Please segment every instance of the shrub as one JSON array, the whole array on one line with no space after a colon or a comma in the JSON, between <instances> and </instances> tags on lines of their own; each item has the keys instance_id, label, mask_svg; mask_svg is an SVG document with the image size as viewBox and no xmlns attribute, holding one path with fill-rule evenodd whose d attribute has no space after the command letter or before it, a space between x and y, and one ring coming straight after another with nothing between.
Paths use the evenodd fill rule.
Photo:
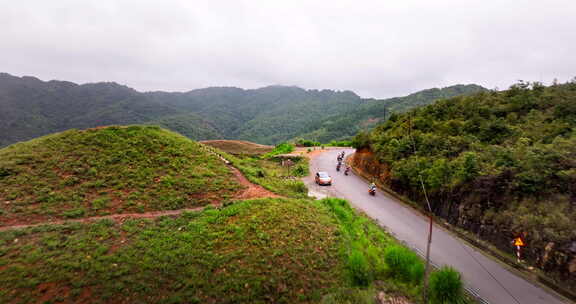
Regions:
<instances>
[{"instance_id":1,"label":"shrub","mask_svg":"<svg viewBox=\"0 0 576 304\"><path fill-rule=\"evenodd\" d=\"M370 139L370 134L367 132L361 131L354 137L351 143L353 148L359 149L366 148L370 147L371 140Z\"/></svg>"},{"instance_id":2,"label":"shrub","mask_svg":"<svg viewBox=\"0 0 576 304\"><path fill-rule=\"evenodd\" d=\"M307 175L308 173L308 167L302 164L299 164L294 168L293 173L294 176L303 177Z\"/></svg>"},{"instance_id":3,"label":"shrub","mask_svg":"<svg viewBox=\"0 0 576 304\"><path fill-rule=\"evenodd\" d=\"M301 146L306 147L320 146L322 144L319 142L314 141L310 140L300 139L296 141L297 145Z\"/></svg>"},{"instance_id":4,"label":"shrub","mask_svg":"<svg viewBox=\"0 0 576 304\"><path fill-rule=\"evenodd\" d=\"M413 264L410 268L410 275L411 281L417 284L421 282L424 276L425 272L425 265L419 260L418 262Z\"/></svg>"},{"instance_id":5,"label":"shrub","mask_svg":"<svg viewBox=\"0 0 576 304\"><path fill-rule=\"evenodd\" d=\"M351 279L353 284L357 286L368 286L372 280L372 276L367 258L364 255L362 251L356 249L352 249L350 254L348 257L348 268L350 273Z\"/></svg>"},{"instance_id":6,"label":"shrub","mask_svg":"<svg viewBox=\"0 0 576 304\"><path fill-rule=\"evenodd\" d=\"M292 188L295 192L304 194L308 193L308 189L305 184L301 181L294 181L294 182L290 184L290 188Z\"/></svg>"},{"instance_id":7,"label":"shrub","mask_svg":"<svg viewBox=\"0 0 576 304\"><path fill-rule=\"evenodd\" d=\"M99 210L97 209L102 209L107 207L109 202L110 202L110 198L109 198L105 196L95 199L92 203L92 209Z\"/></svg>"},{"instance_id":8,"label":"shrub","mask_svg":"<svg viewBox=\"0 0 576 304\"><path fill-rule=\"evenodd\" d=\"M343 140L339 141L333 140L328 145L328 146L341 147L352 147L353 145L353 141L349 140Z\"/></svg>"},{"instance_id":9,"label":"shrub","mask_svg":"<svg viewBox=\"0 0 576 304\"><path fill-rule=\"evenodd\" d=\"M463 300L463 283L459 272L450 267L445 266L439 270L434 272L430 276L430 282L429 289L431 302L435 304L457 303Z\"/></svg>"},{"instance_id":10,"label":"shrub","mask_svg":"<svg viewBox=\"0 0 576 304\"><path fill-rule=\"evenodd\" d=\"M268 158L272 157L276 155L282 154L286 154L290 153L294 151L294 145L293 145L289 143L283 143L279 144L270 152L263 155L262 154L262 158Z\"/></svg>"},{"instance_id":11,"label":"shrub","mask_svg":"<svg viewBox=\"0 0 576 304\"><path fill-rule=\"evenodd\" d=\"M79 209L76 209L65 211L61 214L65 217L68 218L77 218L82 217L85 215L86 211L84 208L77 208Z\"/></svg>"},{"instance_id":12,"label":"shrub","mask_svg":"<svg viewBox=\"0 0 576 304\"><path fill-rule=\"evenodd\" d=\"M0 168L0 178L3 178L11 175L12 174L13 174L12 170L7 168Z\"/></svg>"},{"instance_id":13,"label":"shrub","mask_svg":"<svg viewBox=\"0 0 576 304\"><path fill-rule=\"evenodd\" d=\"M393 276L397 277L402 280L409 282L419 283L422 279L424 272L424 267L422 262L416 254L405 247L396 245L388 247L385 251L384 258L386 263L391 271Z\"/></svg>"}]
</instances>

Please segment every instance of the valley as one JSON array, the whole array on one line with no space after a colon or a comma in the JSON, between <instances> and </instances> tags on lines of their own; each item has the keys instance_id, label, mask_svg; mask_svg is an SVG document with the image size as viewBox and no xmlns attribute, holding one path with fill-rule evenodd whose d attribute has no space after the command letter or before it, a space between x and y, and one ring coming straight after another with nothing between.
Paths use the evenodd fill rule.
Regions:
<instances>
[{"instance_id":1,"label":"valley","mask_svg":"<svg viewBox=\"0 0 576 304\"><path fill-rule=\"evenodd\" d=\"M423 186L432 201L432 211L444 225L436 227L441 248L433 248L432 260L438 265L433 277L458 269L464 280L454 294L463 303L481 302L502 303L518 298L523 302L536 298L543 303L562 303L555 294L530 283L506 267L478 254L470 261L473 249L443 229L453 229L466 239L494 253L509 265L537 278L570 298L573 287L573 218L574 82L549 86L521 82L504 91L488 91L471 86L478 93L469 93L466 86L428 90L391 101L364 100L350 92L304 90L296 87L271 87L255 90L213 88L182 93L142 93L114 84L66 85L77 94L86 94L95 87L109 92L93 94L103 101L123 96L121 103L111 102L107 111L94 104L95 111L82 127L8 145L0 150L0 275L0 300L16 299L12 303L30 303L43 299L59 303L109 303L123 289L123 302L145 301L157 303L204 302L232 302L370 303L383 297L411 303L422 302L423 262L397 240L422 254L424 223L418 215L382 192L374 198L364 197L364 182L354 176L342 177L332 169L337 148L328 144L351 143L356 150L348 149L349 163L388 192L417 209L423 208ZM308 175L322 169L334 176L334 185L327 191L310 184ZM33 114L61 120L66 116L49 114L49 103L60 102L37 94ZM519 235L527 242L521 261L513 262L508 241ZM11 136L25 134L34 125L45 132L51 129L33 122L22 129L14 119L3 125ZM9 78L54 87L49 95L60 90L64 83ZM162 278L153 285L142 284L142 278L159 272ZM72 277L80 272L87 279L75 284ZM302 277L302 281L286 283L290 275ZM496 276L514 293L498 287ZM217 138L196 143L189 137ZM223 139L227 137L246 139L257 138L257 142ZM65 118L66 123L52 124L61 129L74 120ZM177 256L183 258L182 265L169 263ZM31 94L30 83L18 89ZM266 119L256 122L261 112L270 114ZM112 123L144 123L139 125L106 125ZM402 259L416 266L399 266ZM104 295L96 299L89 296L95 292ZM318 117L312 125L305 122L312 117ZM322 199L314 200L309 194L319 194ZM222 301L222 290L231 290ZM181 134L161 128L166 125ZM313 231L320 233L303 241ZM174 271L185 267L183 275ZM260 144L284 142L275 146Z\"/></svg>"}]
</instances>

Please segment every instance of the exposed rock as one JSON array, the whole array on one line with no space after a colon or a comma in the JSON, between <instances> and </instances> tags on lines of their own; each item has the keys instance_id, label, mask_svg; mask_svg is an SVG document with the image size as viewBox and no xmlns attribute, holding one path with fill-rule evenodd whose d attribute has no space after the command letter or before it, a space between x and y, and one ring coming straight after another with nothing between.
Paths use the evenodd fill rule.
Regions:
<instances>
[{"instance_id":1,"label":"exposed rock","mask_svg":"<svg viewBox=\"0 0 576 304\"><path fill-rule=\"evenodd\" d=\"M377 299L377 303L382 304L386 303L387 302L387 298L385 293L383 291L379 291L381 292L378 292Z\"/></svg>"},{"instance_id":2,"label":"exposed rock","mask_svg":"<svg viewBox=\"0 0 576 304\"><path fill-rule=\"evenodd\" d=\"M576 241L573 241L568 249L570 251L573 253L576 253Z\"/></svg>"},{"instance_id":3,"label":"exposed rock","mask_svg":"<svg viewBox=\"0 0 576 304\"><path fill-rule=\"evenodd\" d=\"M550 253L555 245L555 243L554 242L550 242L545 246L544 251L544 253L541 262L541 268L544 268L550 257Z\"/></svg>"},{"instance_id":4,"label":"exposed rock","mask_svg":"<svg viewBox=\"0 0 576 304\"><path fill-rule=\"evenodd\" d=\"M572 260L569 265L568 270L570 274L575 274L576 272L576 255Z\"/></svg>"},{"instance_id":5,"label":"exposed rock","mask_svg":"<svg viewBox=\"0 0 576 304\"><path fill-rule=\"evenodd\" d=\"M379 291L376 298L376 303L381 304L412 304L409 300L404 297L398 297L387 295L384 291Z\"/></svg>"}]
</instances>

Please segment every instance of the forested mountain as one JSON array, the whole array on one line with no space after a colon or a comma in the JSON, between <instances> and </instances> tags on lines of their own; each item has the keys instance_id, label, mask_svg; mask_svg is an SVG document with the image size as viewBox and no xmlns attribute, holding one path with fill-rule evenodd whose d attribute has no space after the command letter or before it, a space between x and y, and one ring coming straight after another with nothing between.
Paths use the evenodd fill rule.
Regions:
<instances>
[{"instance_id":1,"label":"forested mountain","mask_svg":"<svg viewBox=\"0 0 576 304\"><path fill-rule=\"evenodd\" d=\"M490 241L504 251L511 252L510 240L520 234L526 239L525 258L562 281L574 277L573 267L576 263L576 135L576 80L565 84L546 87L538 83L520 83L503 92L490 91L438 101L434 104L399 115L394 115L385 123L380 125L371 132L358 135L354 140L361 152L355 160L358 165L371 173L395 191L425 205L421 182L425 184L434 212L453 224L469 230ZM571 287L576 288L573 278Z\"/></svg>"},{"instance_id":2,"label":"forested mountain","mask_svg":"<svg viewBox=\"0 0 576 304\"><path fill-rule=\"evenodd\" d=\"M487 90L479 85L469 84L471 85L457 85L446 87L441 89L435 88L417 92L404 97L399 97L381 100L371 99L355 108L311 123L306 127L305 131L300 137L311 140L323 142L327 142L333 140L347 139L355 135L360 131L370 129L385 120L393 113L401 113L416 107L430 104L439 99L471 94Z\"/></svg>"},{"instance_id":3,"label":"forested mountain","mask_svg":"<svg viewBox=\"0 0 576 304\"><path fill-rule=\"evenodd\" d=\"M300 134L303 126L311 121L332 115L336 115L359 106L368 102L350 91L314 90L305 90L297 87L277 86L270 86L254 90L246 90L235 88L212 88L200 89L172 96L167 98L166 93L150 93L158 102L196 113L209 122L226 138L241 139L268 144L272 144L289 139Z\"/></svg>"},{"instance_id":4,"label":"forested mountain","mask_svg":"<svg viewBox=\"0 0 576 304\"><path fill-rule=\"evenodd\" d=\"M45 82L33 77L16 77L6 74L0 74L0 146L71 128L85 128L103 125L140 123L166 116L180 114L178 109L143 98L143 94L127 87L112 83L102 83L79 85L70 82L58 81Z\"/></svg>"},{"instance_id":5,"label":"forested mountain","mask_svg":"<svg viewBox=\"0 0 576 304\"><path fill-rule=\"evenodd\" d=\"M437 98L469 93L483 88L473 85L427 90L405 97L382 100L364 99L350 91L314 90L305 90L297 87L273 86L249 90L230 87L215 87L175 93L161 92L139 92L125 86L114 83L93 83L80 85L64 81L42 81L33 77L17 77L0 72L0 146L71 128L87 128L105 125L142 123L147 124L158 124L194 139L243 139L265 144L274 144L297 137L305 137L325 142L352 136L359 130L373 125L387 116L388 109L399 110L433 102Z\"/></svg>"}]
</instances>

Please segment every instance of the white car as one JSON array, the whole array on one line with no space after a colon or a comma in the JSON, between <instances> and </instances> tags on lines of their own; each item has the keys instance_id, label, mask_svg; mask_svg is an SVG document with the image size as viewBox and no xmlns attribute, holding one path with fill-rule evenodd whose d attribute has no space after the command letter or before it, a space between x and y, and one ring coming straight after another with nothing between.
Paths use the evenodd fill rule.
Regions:
<instances>
[{"instance_id":1,"label":"white car","mask_svg":"<svg viewBox=\"0 0 576 304\"><path fill-rule=\"evenodd\" d=\"M332 178L325 172L317 172L315 178L315 182L319 185L331 185L332 181Z\"/></svg>"}]
</instances>

